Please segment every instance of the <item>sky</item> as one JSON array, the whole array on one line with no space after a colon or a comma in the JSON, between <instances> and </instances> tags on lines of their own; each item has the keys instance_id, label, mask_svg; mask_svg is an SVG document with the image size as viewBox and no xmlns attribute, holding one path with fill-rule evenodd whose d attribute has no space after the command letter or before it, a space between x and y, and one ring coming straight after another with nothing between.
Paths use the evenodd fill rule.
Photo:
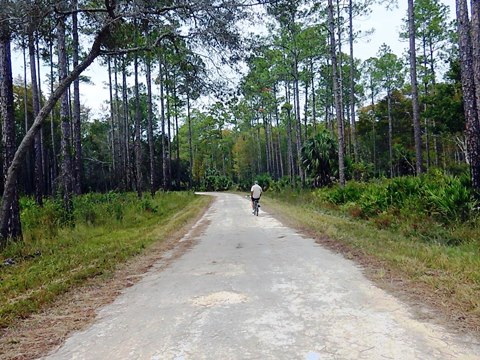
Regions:
<instances>
[{"instance_id":1,"label":"sky","mask_svg":"<svg viewBox=\"0 0 480 360\"><path fill-rule=\"evenodd\" d=\"M375 32L367 37L364 37L358 40L354 47L354 57L365 60L376 55L380 46L384 43L390 46L393 52L399 56L405 52L408 46L408 42L401 42L398 35L401 30L402 19L406 17L407 11L407 0L398 0L398 8L393 10L386 10L384 6L380 5L375 5L372 9L372 13L368 16L363 18L355 19L354 28L358 27L364 31L374 28ZM108 107L106 103L109 98L109 94L107 85L108 79L108 74L105 66L100 64L97 59L83 74L91 78L93 84L81 84L81 103L92 110L92 114L99 117L108 111ZM23 78L23 54L14 51L12 58L14 78L19 76ZM453 19L455 11L455 0L443 0L442 2L450 7L451 17ZM47 85L43 83L43 89L48 89ZM42 70L44 74L49 70L45 68Z\"/></svg>"}]
</instances>

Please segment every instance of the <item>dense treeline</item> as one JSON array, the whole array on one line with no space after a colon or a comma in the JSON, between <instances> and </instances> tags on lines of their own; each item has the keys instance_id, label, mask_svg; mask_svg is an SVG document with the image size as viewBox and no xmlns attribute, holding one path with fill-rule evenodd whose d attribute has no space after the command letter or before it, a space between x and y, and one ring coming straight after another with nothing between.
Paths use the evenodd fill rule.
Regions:
<instances>
[{"instance_id":1,"label":"dense treeline","mask_svg":"<svg viewBox=\"0 0 480 360\"><path fill-rule=\"evenodd\" d=\"M245 189L256 176L277 180L279 184L319 187L337 183L342 187L351 179L362 180L418 174L435 167L455 175L470 168L472 189L480 188L480 175L478 107L480 85L478 17L476 2L472 7L472 20L465 0L457 0L457 22L449 21L449 9L439 0L410 1L401 38L410 41L409 59L393 53L388 44L381 45L376 56L363 61L355 57L355 40L362 35L354 26L354 20L369 13L373 3L389 4L393 1L356 0L226 1L215 5L204 1L171 1L164 5L141 0L133 1L5 1L0 10L0 63L4 188L1 222L2 239L21 236L18 196L33 195L39 206L46 196L62 196L66 223L72 222L73 195L91 191L136 191L139 197L146 191L198 188L218 191L236 184ZM99 119L81 105L82 83L90 80L80 74L97 58L108 72L109 110ZM241 59L244 54L248 70L235 90L209 76L210 62L224 63ZM246 40L240 29L256 13L262 14L265 31ZM12 80L11 46L24 51L24 77ZM218 100L205 106L205 98L212 95Z\"/></svg>"}]
</instances>

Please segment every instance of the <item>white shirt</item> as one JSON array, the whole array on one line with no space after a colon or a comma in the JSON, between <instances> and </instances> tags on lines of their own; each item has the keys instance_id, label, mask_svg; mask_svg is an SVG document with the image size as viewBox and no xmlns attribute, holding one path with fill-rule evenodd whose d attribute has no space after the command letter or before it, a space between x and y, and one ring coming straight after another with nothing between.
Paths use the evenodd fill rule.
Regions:
<instances>
[{"instance_id":1,"label":"white shirt","mask_svg":"<svg viewBox=\"0 0 480 360\"><path fill-rule=\"evenodd\" d=\"M262 193L262 189L258 184L254 184L251 189L252 195L252 197L256 199L260 198L260 197Z\"/></svg>"}]
</instances>

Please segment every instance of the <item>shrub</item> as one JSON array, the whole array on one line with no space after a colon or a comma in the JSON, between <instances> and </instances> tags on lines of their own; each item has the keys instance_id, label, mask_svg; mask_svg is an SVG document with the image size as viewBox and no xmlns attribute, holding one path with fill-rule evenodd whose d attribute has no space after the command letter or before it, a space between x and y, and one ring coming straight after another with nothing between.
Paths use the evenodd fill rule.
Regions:
<instances>
[{"instance_id":1,"label":"shrub","mask_svg":"<svg viewBox=\"0 0 480 360\"><path fill-rule=\"evenodd\" d=\"M463 185L460 179L456 178L449 178L443 186L437 186L430 184L427 185L426 190L427 200L432 214L445 223L457 221L466 221L470 219L478 205L478 203L473 197L472 191Z\"/></svg>"},{"instance_id":2,"label":"shrub","mask_svg":"<svg viewBox=\"0 0 480 360\"><path fill-rule=\"evenodd\" d=\"M270 185L271 190L276 192L280 192L285 190L286 189L291 189L290 177L285 176L276 181L272 181Z\"/></svg>"},{"instance_id":3,"label":"shrub","mask_svg":"<svg viewBox=\"0 0 480 360\"><path fill-rule=\"evenodd\" d=\"M357 182L348 182L346 186L342 188L337 186L327 190L326 193L326 199L331 202L338 205L343 204L349 202L357 202L360 198L366 186Z\"/></svg>"},{"instance_id":4,"label":"shrub","mask_svg":"<svg viewBox=\"0 0 480 360\"><path fill-rule=\"evenodd\" d=\"M263 191L267 191L270 187L273 181L270 175L268 174L261 174L256 177L256 181L258 181L259 185L262 187Z\"/></svg>"}]
</instances>

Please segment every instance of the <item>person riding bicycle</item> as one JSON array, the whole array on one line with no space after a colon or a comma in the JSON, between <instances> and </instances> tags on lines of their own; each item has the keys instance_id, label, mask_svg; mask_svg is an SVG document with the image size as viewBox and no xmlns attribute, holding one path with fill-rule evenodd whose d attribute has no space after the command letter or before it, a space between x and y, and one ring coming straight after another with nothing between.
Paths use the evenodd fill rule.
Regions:
<instances>
[{"instance_id":1,"label":"person riding bicycle","mask_svg":"<svg viewBox=\"0 0 480 360\"><path fill-rule=\"evenodd\" d=\"M254 210L254 202L259 200L261 196L263 191L261 186L259 184L258 186L258 181L255 181L254 185L251 188L251 202L253 212Z\"/></svg>"}]
</instances>

